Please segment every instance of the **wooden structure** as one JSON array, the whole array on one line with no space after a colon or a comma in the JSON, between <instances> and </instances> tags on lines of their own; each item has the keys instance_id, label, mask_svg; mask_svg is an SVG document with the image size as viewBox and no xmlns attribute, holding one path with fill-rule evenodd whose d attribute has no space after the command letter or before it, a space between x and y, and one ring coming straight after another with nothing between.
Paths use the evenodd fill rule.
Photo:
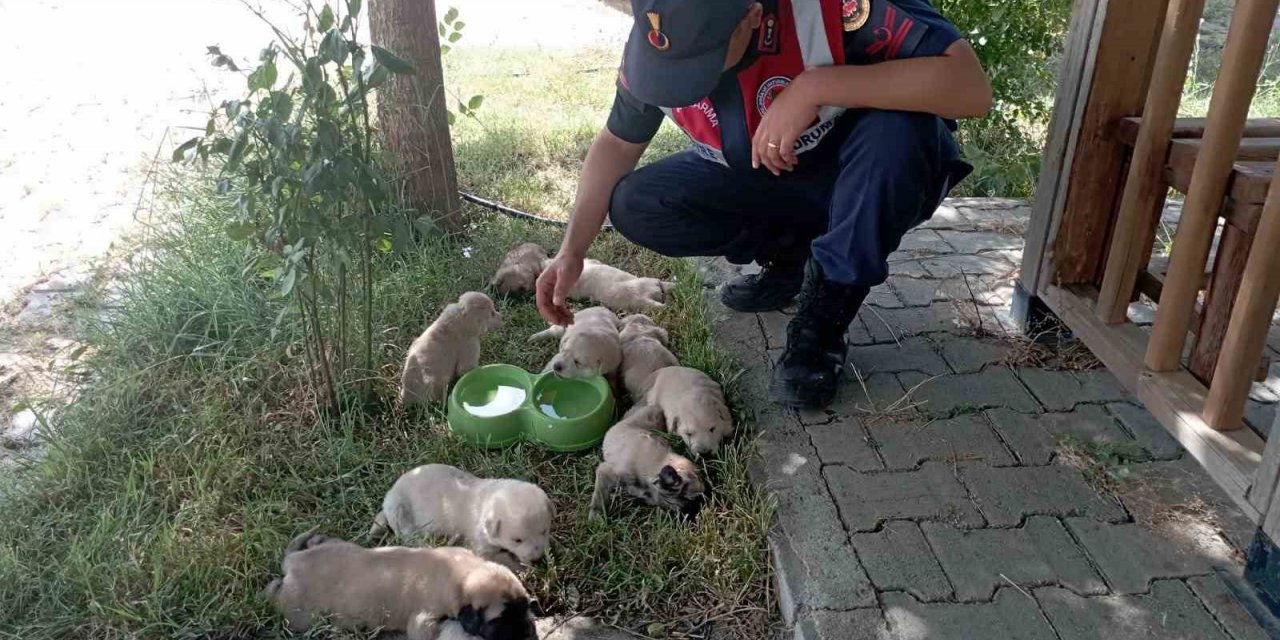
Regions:
<instances>
[{"instance_id":1,"label":"wooden structure","mask_svg":"<svg viewBox=\"0 0 1280 640\"><path fill-rule=\"evenodd\" d=\"M1263 361L1265 342L1280 291L1280 120L1247 118L1280 0L1239 0L1234 10L1207 119L1178 119L1177 115L1206 0L1131 2L1120 0L1077 0L1018 289L1023 299L1039 300L1065 322L1145 405L1272 540L1280 540L1280 432L1268 443L1241 422L1247 395ZM1152 257L1154 242L1169 189L1186 194L1169 255ZM1150 331L1128 321L1128 308L1140 294L1157 305Z\"/></svg>"}]
</instances>

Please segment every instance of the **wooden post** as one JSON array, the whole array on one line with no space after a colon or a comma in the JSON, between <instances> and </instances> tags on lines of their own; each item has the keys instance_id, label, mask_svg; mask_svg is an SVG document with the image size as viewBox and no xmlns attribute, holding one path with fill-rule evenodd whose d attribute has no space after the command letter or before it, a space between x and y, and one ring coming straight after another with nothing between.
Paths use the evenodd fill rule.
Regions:
<instances>
[{"instance_id":1,"label":"wooden post","mask_svg":"<svg viewBox=\"0 0 1280 640\"><path fill-rule=\"evenodd\" d=\"M1205 290L1203 306L1194 325L1194 340L1189 357L1188 367L1192 374L1208 386L1213 378L1224 343L1224 338L1233 317L1232 311L1243 281L1243 275L1255 236L1247 233L1229 224L1223 224L1215 259ZM1259 349L1253 365L1253 371L1257 369L1262 354Z\"/></svg>"},{"instance_id":2,"label":"wooden post","mask_svg":"<svg viewBox=\"0 0 1280 640\"><path fill-rule=\"evenodd\" d=\"M1152 222L1150 212L1164 203L1167 188L1163 179L1165 160L1206 0L1174 0L1168 11L1142 118L1126 181L1097 304L1097 315L1108 324L1124 322L1139 269L1143 266L1142 259L1150 254L1147 227L1158 223L1159 216Z\"/></svg>"},{"instance_id":3,"label":"wooden post","mask_svg":"<svg viewBox=\"0 0 1280 640\"><path fill-rule=\"evenodd\" d=\"M1205 423L1218 430L1239 428L1249 389L1260 356L1264 348L1267 335L1280 293L1280 178L1280 161L1276 171L1243 274L1228 328L1219 353L1219 358L1204 410ZM1280 439L1280 433L1273 433L1272 439Z\"/></svg>"},{"instance_id":4,"label":"wooden post","mask_svg":"<svg viewBox=\"0 0 1280 640\"><path fill-rule=\"evenodd\" d=\"M1108 2L1100 32L1086 106L1080 115L1079 133L1073 154L1083 161L1071 163L1064 209L1054 231L1051 253L1052 272L1041 277L1060 284L1093 283L1101 267L1107 243L1098 241L1107 234L1119 194L1128 148L1114 133L1115 122L1141 113L1152 73L1152 62L1156 53L1168 2Z\"/></svg>"},{"instance_id":5,"label":"wooden post","mask_svg":"<svg viewBox=\"0 0 1280 640\"><path fill-rule=\"evenodd\" d=\"M1177 230L1169 267L1145 359L1147 367L1155 371L1171 371L1179 367L1182 349L1191 320L1210 244L1245 123L1279 0L1240 0L1235 7L1224 51L1221 71L1212 96L1203 144L1197 159Z\"/></svg>"}]
</instances>

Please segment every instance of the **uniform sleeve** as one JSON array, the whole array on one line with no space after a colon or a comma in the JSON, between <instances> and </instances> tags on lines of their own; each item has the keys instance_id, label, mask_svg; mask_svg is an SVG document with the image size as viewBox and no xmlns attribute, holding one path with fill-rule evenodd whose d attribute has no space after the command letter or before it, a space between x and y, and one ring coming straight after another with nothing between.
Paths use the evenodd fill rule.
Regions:
<instances>
[{"instance_id":1,"label":"uniform sleeve","mask_svg":"<svg viewBox=\"0 0 1280 640\"><path fill-rule=\"evenodd\" d=\"M647 143L652 139L661 125L664 115L660 109L642 102L633 96L620 82L617 87L617 92L607 122L607 129L620 139L633 143Z\"/></svg>"},{"instance_id":2,"label":"uniform sleeve","mask_svg":"<svg viewBox=\"0 0 1280 640\"><path fill-rule=\"evenodd\" d=\"M954 25L939 13L928 0L866 0L868 7L867 21L858 28L844 33L846 64L873 64L890 60L917 57L939 56L962 36Z\"/></svg>"}]
</instances>

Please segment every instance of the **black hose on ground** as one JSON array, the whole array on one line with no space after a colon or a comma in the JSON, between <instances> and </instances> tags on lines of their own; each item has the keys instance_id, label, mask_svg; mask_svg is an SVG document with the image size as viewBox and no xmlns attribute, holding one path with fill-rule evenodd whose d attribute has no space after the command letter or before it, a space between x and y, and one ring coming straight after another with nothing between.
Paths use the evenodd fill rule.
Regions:
<instances>
[{"instance_id":1,"label":"black hose on ground","mask_svg":"<svg viewBox=\"0 0 1280 640\"><path fill-rule=\"evenodd\" d=\"M566 221L552 219L540 216L509 207L500 203L485 199L464 191L458 191L461 199L517 219L523 219L562 227L567 225ZM606 222L601 229L608 231L613 229L612 225Z\"/></svg>"}]
</instances>

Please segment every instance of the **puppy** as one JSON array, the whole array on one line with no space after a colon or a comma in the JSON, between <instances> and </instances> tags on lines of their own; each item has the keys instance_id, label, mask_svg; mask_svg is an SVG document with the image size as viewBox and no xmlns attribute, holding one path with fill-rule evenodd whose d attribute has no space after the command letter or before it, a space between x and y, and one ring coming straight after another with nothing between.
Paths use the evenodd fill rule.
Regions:
<instances>
[{"instance_id":1,"label":"puppy","mask_svg":"<svg viewBox=\"0 0 1280 640\"><path fill-rule=\"evenodd\" d=\"M668 338L666 330L658 326L647 316L640 314L633 314L623 319L620 340L622 348L622 361L621 376L624 387L634 402L643 402L652 377L659 369L678 365L677 359L666 346Z\"/></svg>"},{"instance_id":2,"label":"puppy","mask_svg":"<svg viewBox=\"0 0 1280 640\"><path fill-rule=\"evenodd\" d=\"M675 453L664 439L653 431L663 429L663 414L659 408L652 406L637 406L607 432L602 445L602 461L596 469L595 489L590 502L589 513L592 518L602 518L609 496L621 485L629 494L651 505L675 509L688 516L695 516L704 501L705 486L693 462Z\"/></svg>"},{"instance_id":3,"label":"puppy","mask_svg":"<svg viewBox=\"0 0 1280 640\"><path fill-rule=\"evenodd\" d=\"M584 309L575 314L573 324L566 328L553 327L530 338L531 341L558 335L560 340L560 349L544 370L565 378L584 378L599 375L614 377L622 363L622 350L619 331L620 322L616 314L603 306Z\"/></svg>"},{"instance_id":4,"label":"puppy","mask_svg":"<svg viewBox=\"0 0 1280 640\"><path fill-rule=\"evenodd\" d=\"M262 592L282 613L292 631L302 632L326 618L340 627L350 629L404 631L410 640L436 640L451 620L465 633L486 640L538 640L527 592L510 569L484 560L467 549L447 547L438 549L395 547L367 549L343 540L317 535L314 529L295 538L284 551L283 577L275 580Z\"/></svg>"},{"instance_id":5,"label":"puppy","mask_svg":"<svg viewBox=\"0 0 1280 640\"><path fill-rule=\"evenodd\" d=\"M403 404L408 405L444 400L450 384L460 375L476 367L479 361L481 337L503 323L490 298L482 293L468 292L462 295L457 302L449 304L440 315L410 346L403 369L400 398Z\"/></svg>"},{"instance_id":6,"label":"puppy","mask_svg":"<svg viewBox=\"0 0 1280 640\"><path fill-rule=\"evenodd\" d=\"M658 370L653 376L645 393L645 403L660 407L666 417L668 430L681 438L696 457L715 452L724 440L732 435L734 428L721 386L704 373L688 367L673 366Z\"/></svg>"},{"instance_id":7,"label":"puppy","mask_svg":"<svg viewBox=\"0 0 1280 640\"><path fill-rule=\"evenodd\" d=\"M549 259L546 251L537 243L522 243L512 248L505 257L489 284L499 292L508 294L535 290L536 281Z\"/></svg>"},{"instance_id":8,"label":"puppy","mask_svg":"<svg viewBox=\"0 0 1280 640\"><path fill-rule=\"evenodd\" d=\"M617 311L645 311L663 307L667 295L674 284L653 278L640 277L592 259L586 259L579 280L567 296L572 299L589 299ZM551 259L542 247L534 243L523 243L514 247L507 253L490 282L491 286L501 293L531 292L535 290L537 279Z\"/></svg>"},{"instance_id":9,"label":"puppy","mask_svg":"<svg viewBox=\"0 0 1280 640\"><path fill-rule=\"evenodd\" d=\"M501 563L513 569L520 563L530 565L542 557L549 545L554 506L544 491L532 483L503 479L482 479L449 465L431 464L418 467L401 476L385 496L382 507L370 531L371 539L378 539L389 529L402 537L409 534L446 536L455 541L462 541L484 558Z\"/></svg>"}]
</instances>

